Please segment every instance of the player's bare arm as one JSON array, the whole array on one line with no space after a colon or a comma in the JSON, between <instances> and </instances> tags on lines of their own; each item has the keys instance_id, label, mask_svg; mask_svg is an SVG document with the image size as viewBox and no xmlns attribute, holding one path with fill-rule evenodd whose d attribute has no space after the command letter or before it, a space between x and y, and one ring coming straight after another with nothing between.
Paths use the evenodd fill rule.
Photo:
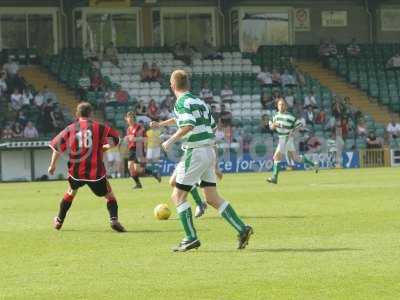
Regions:
<instances>
[{"instance_id":1,"label":"player's bare arm","mask_svg":"<svg viewBox=\"0 0 400 300\"><path fill-rule=\"evenodd\" d=\"M163 143L162 144L163 149L166 151L168 151L173 144L179 140L193 129L193 126L186 126L179 128L174 135L171 136L168 140Z\"/></svg>"},{"instance_id":2,"label":"player's bare arm","mask_svg":"<svg viewBox=\"0 0 400 300\"><path fill-rule=\"evenodd\" d=\"M153 128L165 127L170 126L174 126L176 123L175 119L173 118L160 122L154 121L150 122L150 127Z\"/></svg>"},{"instance_id":3,"label":"player's bare arm","mask_svg":"<svg viewBox=\"0 0 400 300\"><path fill-rule=\"evenodd\" d=\"M56 164L61 154L57 151L53 149L53 151L50 164L48 169L48 173L52 175L53 175L56 169Z\"/></svg>"}]
</instances>

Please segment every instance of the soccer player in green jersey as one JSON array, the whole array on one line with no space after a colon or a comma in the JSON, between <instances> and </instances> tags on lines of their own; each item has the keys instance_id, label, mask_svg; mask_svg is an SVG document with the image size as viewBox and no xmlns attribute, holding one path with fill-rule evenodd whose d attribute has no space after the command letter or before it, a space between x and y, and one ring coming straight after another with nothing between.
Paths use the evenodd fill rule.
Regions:
<instances>
[{"instance_id":1,"label":"soccer player in green jersey","mask_svg":"<svg viewBox=\"0 0 400 300\"><path fill-rule=\"evenodd\" d=\"M200 182L200 185L203 189L205 198L208 204L218 210L223 218L238 232L238 249L245 248L253 231L252 227L245 224L242 220L236 213L232 206L218 194L216 186L216 181L215 165L216 157L214 149L214 129L216 125L211 113L209 106L202 100L192 95L189 91L189 85L188 76L186 72L182 70L177 70L172 73L170 81L171 88L177 98L174 108L175 118L158 123L152 123L153 127L164 126L169 126L176 123L179 126L177 132L161 145L167 152L175 142L184 138L183 144L184 154L176 169L176 182L171 197L177 208L178 215L186 236L172 251L183 252L192 249L197 249L201 245L194 227L191 208L186 199L188 193L194 185Z\"/></svg>"},{"instance_id":2,"label":"soccer player in green jersey","mask_svg":"<svg viewBox=\"0 0 400 300\"><path fill-rule=\"evenodd\" d=\"M293 137L296 131L301 127L302 127L302 123L294 116L291 113L287 112L287 105L284 99L280 98L277 102L278 111L275 115L270 125L271 130L275 130L279 136L278 145L273 157L274 162L273 167L273 172L272 176L266 180L270 183L277 184L278 180L278 176L280 167L280 163L283 155L287 153L289 157L298 162L302 162L306 165L316 166L316 164L308 159L303 155L301 156L297 155L296 150L294 145L294 141Z\"/></svg>"}]
</instances>

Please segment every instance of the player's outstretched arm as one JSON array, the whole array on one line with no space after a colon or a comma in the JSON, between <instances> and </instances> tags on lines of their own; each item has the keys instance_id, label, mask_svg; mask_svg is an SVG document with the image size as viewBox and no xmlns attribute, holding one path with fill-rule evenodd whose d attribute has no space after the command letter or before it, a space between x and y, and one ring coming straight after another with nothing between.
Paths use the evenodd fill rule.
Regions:
<instances>
[{"instance_id":1,"label":"player's outstretched arm","mask_svg":"<svg viewBox=\"0 0 400 300\"><path fill-rule=\"evenodd\" d=\"M160 122L158 122L154 121L150 122L150 127L153 128L165 127L170 126L174 126L176 123L175 119L173 118Z\"/></svg>"},{"instance_id":2,"label":"player's outstretched arm","mask_svg":"<svg viewBox=\"0 0 400 300\"><path fill-rule=\"evenodd\" d=\"M179 128L174 135L171 136L168 140L163 143L162 144L163 149L167 152L174 143L179 140L192 130L193 130L193 126L189 125L188 126L184 126Z\"/></svg>"},{"instance_id":3,"label":"player's outstretched arm","mask_svg":"<svg viewBox=\"0 0 400 300\"><path fill-rule=\"evenodd\" d=\"M52 156L49 168L48 169L48 173L51 175L53 175L56 169L56 164L60 156L60 153L55 150L53 150Z\"/></svg>"}]
</instances>

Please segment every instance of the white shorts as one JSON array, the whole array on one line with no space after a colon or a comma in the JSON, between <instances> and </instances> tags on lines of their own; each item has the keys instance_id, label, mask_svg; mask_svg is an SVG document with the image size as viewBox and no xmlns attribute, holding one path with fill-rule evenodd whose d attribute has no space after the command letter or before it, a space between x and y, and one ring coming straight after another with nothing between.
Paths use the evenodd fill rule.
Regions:
<instances>
[{"instance_id":1,"label":"white shorts","mask_svg":"<svg viewBox=\"0 0 400 300\"><path fill-rule=\"evenodd\" d=\"M107 161L110 162L119 162L121 161L121 157L119 152L106 152L107 157Z\"/></svg>"},{"instance_id":2,"label":"white shorts","mask_svg":"<svg viewBox=\"0 0 400 300\"><path fill-rule=\"evenodd\" d=\"M148 160L159 159L160 157L161 152L159 147L157 148L148 148L147 150L146 157Z\"/></svg>"},{"instance_id":3,"label":"white shorts","mask_svg":"<svg viewBox=\"0 0 400 300\"><path fill-rule=\"evenodd\" d=\"M216 156L213 147L200 147L186 150L181 160L178 164L174 173L176 174L176 182L180 184L189 186L193 186L198 183L204 182L216 184L216 180L215 167Z\"/></svg>"},{"instance_id":4,"label":"white shorts","mask_svg":"<svg viewBox=\"0 0 400 300\"><path fill-rule=\"evenodd\" d=\"M294 143L294 138L292 137L279 137L278 145L276 150L278 153L278 150L281 154L285 154L288 150L290 152L294 152L296 151Z\"/></svg>"}]
</instances>

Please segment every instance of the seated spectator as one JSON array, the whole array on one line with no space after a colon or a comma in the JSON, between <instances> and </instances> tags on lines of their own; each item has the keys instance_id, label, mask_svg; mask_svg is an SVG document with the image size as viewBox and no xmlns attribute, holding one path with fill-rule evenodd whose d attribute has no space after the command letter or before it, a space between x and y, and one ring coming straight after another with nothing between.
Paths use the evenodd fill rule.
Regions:
<instances>
[{"instance_id":1,"label":"seated spectator","mask_svg":"<svg viewBox=\"0 0 400 300\"><path fill-rule=\"evenodd\" d=\"M262 71L258 73L256 78L259 84L263 87L267 87L272 86L272 75L268 70L266 66L263 66L262 69Z\"/></svg>"},{"instance_id":2,"label":"seated spectator","mask_svg":"<svg viewBox=\"0 0 400 300\"><path fill-rule=\"evenodd\" d=\"M20 71L18 71L14 77L13 76L11 80L9 80L9 86L13 89L17 89L21 91L25 88L27 84L25 79Z\"/></svg>"},{"instance_id":3,"label":"seated spectator","mask_svg":"<svg viewBox=\"0 0 400 300\"><path fill-rule=\"evenodd\" d=\"M296 82L298 85L303 86L306 84L305 76L304 75L301 70L296 67L294 71Z\"/></svg>"},{"instance_id":4,"label":"seated spectator","mask_svg":"<svg viewBox=\"0 0 400 300\"><path fill-rule=\"evenodd\" d=\"M390 123L387 126L386 130L388 134L390 139L395 139L399 137L400 137L400 124L396 122L397 121L393 118L392 118Z\"/></svg>"},{"instance_id":5,"label":"seated spectator","mask_svg":"<svg viewBox=\"0 0 400 300\"><path fill-rule=\"evenodd\" d=\"M365 124L363 120L360 120L357 124L356 133L357 131L357 136L361 137L365 137L367 134L367 129Z\"/></svg>"},{"instance_id":6,"label":"seated spectator","mask_svg":"<svg viewBox=\"0 0 400 300\"><path fill-rule=\"evenodd\" d=\"M79 99L82 100L86 100L86 95L91 85L91 81L89 77L86 73L87 72L82 71L81 74L81 75L78 81L78 89Z\"/></svg>"},{"instance_id":7,"label":"seated spectator","mask_svg":"<svg viewBox=\"0 0 400 300\"><path fill-rule=\"evenodd\" d=\"M64 116L58 104L57 103L53 103L52 108L53 108L51 112L50 113L52 124L56 131L62 130L65 124L65 121Z\"/></svg>"},{"instance_id":8,"label":"seated spectator","mask_svg":"<svg viewBox=\"0 0 400 300\"><path fill-rule=\"evenodd\" d=\"M141 99L136 106L135 111L136 115L139 116L146 116L147 114L147 109L143 101Z\"/></svg>"},{"instance_id":9,"label":"seated spectator","mask_svg":"<svg viewBox=\"0 0 400 300\"><path fill-rule=\"evenodd\" d=\"M284 87L289 86L293 86L297 84L296 81L295 77L291 74L290 74L288 70L285 70L281 77L282 86Z\"/></svg>"},{"instance_id":10,"label":"seated spectator","mask_svg":"<svg viewBox=\"0 0 400 300\"><path fill-rule=\"evenodd\" d=\"M43 123L43 131L45 134L52 133L55 131L54 123L53 116L54 118L53 112L54 114L54 106L55 102L50 98L49 97L45 103L44 102L43 109L42 117Z\"/></svg>"},{"instance_id":11,"label":"seated spectator","mask_svg":"<svg viewBox=\"0 0 400 300\"><path fill-rule=\"evenodd\" d=\"M6 72L5 71L1 71L3 72L0 72L0 98L3 95L5 95L8 89L6 80L7 76Z\"/></svg>"},{"instance_id":12,"label":"seated spectator","mask_svg":"<svg viewBox=\"0 0 400 300\"><path fill-rule=\"evenodd\" d=\"M8 77L11 79L16 76L20 68L18 62L17 62L10 58L9 60L3 67L7 73Z\"/></svg>"},{"instance_id":13,"label":"seated spectator","mask_svg":"<svg viewBox=\"0 0 400 300\"><path fill-rule=\"evenodd\" d=\"M95 71L91 78L90 79L91 90L96 92L98 91L102 91L104 87L104 83L101 75L99 71Z\"/></svg>"},{"instance_id":14,"label":"seated spectator","mask_svg":"<svg viewBox=\"0 0 400 300\"><path fill-rule=\"evenodd\" d=\"M271 77L272 81L272 85L279 86L282 84L281 76L279 72L278 71L274 69L272 72Z\"/></svg>"},{"instance_id":15,"label":"seated spectator","mask_svg":"<svg viewBox=\"0 0 400 300\"><path fill-rule=\"evenodd\" d=\"M233 97L233 92L230 86L227 82L225 82L224 87L221 91L220 95L222 103L232 103L234 102Z\"/></svg>"},{"instance_id":16,"label":"seated spectator","mask_svg":"<svg viewBox=\"0 0 400 300\"><path fill-rule=\"evenodd\" d=\"M340 101L337 97L333 102L331 110L332 111L332 115L334 116L336 120L341 120L343 117L342 106L339 101Z\"/></svg>"},{"instance_id":17,"label":"seated spectator","mask_svg":"<svg viewBox=\"0 0 400 300\"><path fill-rule=\"evenodd\" d=\"M310 93L305 95L304 98L304 106L306 109L309 105L310 106L314 108L317 108L317 97L314 92L315 91L311 91Z\"/></svg>"},{"instance_id":18,"label":"seated spectator","mask_svg":"<svg viewBox=\"0 0 400 300\"><path fill-rule=\"evenodd\" d=\"M202 54L202 58L205 59L211 59L209 60L218 59L223 59L222 53L217 51L213 46L213 45L206 40L204 40L202 44L199 48L200 53Z\"/></svg>"},{"instance_id":19,"label":"seated spectator","mask_svg":"<svg viewBox=\"0 0 400 300\"><path fill-rule=\"evenodd\" d=\"M271 110L275 109L275 101L268 93L264 92L261 97L260 99L261 103L263 109L267 110Z\"/></svg>"},{"instance_id":20,"label":"seated spectator","mask_svg":"<svg viewBox=\"0 0 400 300\"><path fill-rule=\"evenodd\" d=\"M164 109L165 108L169 111L171 112L173 109L174 97L171 95L167 95L161 103L160 105L160 109Z\"/></svg>"},{"instance_id":21,"label":"seated spectator","mask_svg":"<svg viewBox=\"0 0 400 300\"><path fill-rule=\"evenodd\" d=\"M308 152L311 153L315 153L320 151L322 144L322 143L319 138L312 133L311 133L306 141L307 149Z\"/></svg>"},{"instance_id":22,"label":"seated spectator","mask_svg":"<svg viewBox=\"0 0 400 300\"><path fill-rule=\"evenodd\" d=\"M349 126L348 119L344 118L343 118L340 123L342 135L343 138L346 139L349 132L350 127Z\"/></svg>"},{"instance_id":23,"label":"seated spectator","mask_svg":"<svg viewBox=\"0 0 400 300\"><path fill-rule=\"evenodd\" d=\"M33 123L29 121L26 126L24 130L23 137L29 139L38 138L39 136L37 129L33 126Z\"/></svg>"},{"instance_id":24,"label":"seated spectator","mask_svg":"<svg viewBox=\"0 0 400 300\"><path fill-rule=\"evenodd\" d=\"M96 51L90 47L89 43L86 43L85 47L83 48L82 52L84 59L88 59L90 61L97 61L98 59Z\"/></svg>"},{"instance_id":25,"label":"seated spectator","mask_svg":"<svg viewBox=\"0 0 400 300\"><path fill-rule=\"evenodd\" d=\"M203 82L203 86L200 92L200 98L206 102L208 104L214 103L213 102L213 93L209 88L208 83L209 82L205 81Z\"/></svg>"},{"instance_id":26,"label":"seated spectator","mask_svg":"<svg viewBox=\"0 0 400 300\"><path fill-rule=\"evenodd\" d=\"M220 115L221 111L219 106L214 104L212 105L211 106L211 113L216 123L218 123L220 120Z\"/></svg>"},{"instance_id":27,"label":"seated spectator","mask_svg":"<svg viewBox=\"0 0 400 300\"><path fill-rule=\"evenodd\" d=\"M106 61L109 61L116 66L120 65L119 64L118 55L118 51L116 47L114 46L113 42L110 42L108 46L106 48L104 52L104 58L102 58Z\"/></svg>"},{"instance_id":28,"label":"seated spectator","mask_svg":"<svg viewBox=\"0 0 400 300\"><path fill-rule=\"evenodd\" d=\"M293 91L290 89L289 89L286 96L284 98L287 104L288 109L291 111L294 106L295 100L294 94L293 96Z\"/></svg>"},{"instance_id":29,"label":"seated spectator","mask_svg":"<svg viewBox=\"0 0 400 300\"><path fill-rule=\"evenodd\" d=\"M160 69L156 63L154 62L153 62L150 70L151 78L152 81L161 81L162 77L161 78L161 73Z\"/></svg>"},{"instance_id":30,"label":"seated spectator","mask_svg":"<svg viewBox=\"0 0 400 300\"><path fill-rule=\"evenodd\" d=\"M161 105L160 108L159 117L161 121L166 120L172 118L173 118L173 114L171 110L166 106L162 107Z\"/></svg>"},{"instance_id":31,"label":"seated spectator","mask_svg":"<svg viewBox=\"0 0 400 300\"><path fill-rule=\"evenodd\" d=\"M13 138L22 138L23 136L23 128L21 124L17 122L16 122L12 125L11 129L12 127L12 132Z\"/></svg>"},{"instance_id":32,"label":"seated spectator","mask_svg":"<svg viewBox=\"0 0 400 300\"><path fill-rule=\"evenodd\" d=\"M303 117L305 121L306 125L313 127L315 122L315 115L314 111L313 106L309 105L310 106L307 106L305 111L304 112Z\"/></svg>"},{"instance_id":33,"label":"seated spectator","mask_svg":"<svg viewBox=\"0 0 400 300\"><path fill-rule=\"evenodd\" d=\"M349 56L354 57L358 57L360 55L360 51L361 51L359 46L356 42L356 38L353 38L351 42L347 47L346 49L348 57Z\"/></svg>"},{"instance_id":34,"label":"seated spectator","mask_svg":"<svg viewBox=\"0 0 400 300\"><path fill-rule=\"evenodd\" d=\"M326 120L326 115L325 111L321 110L320 111L319 110L317 114L316 112L315 120L315 124L325 124Z\"/></svg>"},{"instance_id":35,"label":"seated spectator","mask_svg":"<svg viewBox=\"0 0 400 300\"><path fill-rule=\"evenodd\" d=\"M27 117L26 117L24 112L21 110L20 112L19 110L16 120L17 123L21 124L22 127L25 127L28 121Z\"/></svg>"},{"instance_id":36,"label":"seated spectator","mask_svg":"<svg viewBox=\"0 0 400 300\"><path fill-rule=\"evenodd\" d=\"M153 120L158 120L159 118L159 110L155 101L156 100L151 99L148 105L147 112L148 117Z\"/></svg>"},{"instance_id":37,"label":"seated spectator","mask_svg":"<svg viewBox=\"0 0 400 300\"><path fill-rule=\"evenodd\" d=\"M13 131L10 125L7 124L2 132L1 139L12 139L14 137L13 132Z\"/></svg>"},{"instance_id":38,"label":"seated spectator","mask_svg":"<svg viewBox=\"0 0 400 300\"><path fill-rule=\"evenodd\" d=\"M386 64L386 68L389 69L399 69L400 67L400 53L397 53L397 54L390 58Z\"/></svg>"},{"instance_id":39,"label":"seated spectator","mask_svg":"<svg viewBox=\"0 0 400 300\"><path fill-rule=\"evenodd\" d=\"M366 137L367 149L377 149L382 148L382 144L380 140L376 137L374 132L370 132L367 138Z\"/></svg>"},{"instance_id":40,"label":"seated spectator","mask_svg":"<svg viewBox=\"0 0 400 300\"><path fill-rule=\"evenodd\" d=\"M328 66L329 68L329 58L337 55L337 48L334 39L331 39L331 42L326 41L322 41L320 44L319 51L319 55L321 59L323 66L327 68Z\"/></svg>"},{"instance_id":41,"label":"seated spectator","mask_svg":"<svg viewBox=\"0 0 400 300\"><path fill-rule=\"evenodd\" d=\"M269 124L270 119L269 121L268 115L264 114L263 116L262 114L260 125L261 133L268 134L272 134Z\"/></svg>"},{"instance_id":42,"label":"seated spectator","mask_svg":"<svg viewBox=\"0 0 400 300\"><path fill-rule=\"evenodd\" d=\"M141 72L140 71L141 82L151 82L152 80L152 73L147 62L143 62Z\"/></svg>"},{"instance_id":43,"label":"seated spectator","mask_svg":"<svg viewBox=\"0 0 400 300\"><path fill-rule=\"evenodd\" d=\"M121 87L118 87L115 93L115 98L118 103L124 103L128 102L129 98L129 94L124 90L123 91Z\"/></svg>"},{"instance_id":44,"label":"seated spectator","mask_svg":"<svg viewBox=\"0 0 400 300\"><path fill-rule=\"evenodd\" d=\"M49 99L50 99L54 102L58 102L58 100L56 94L49 90L49 88L45 85L43 88L43 94L44 100L47 104L48 100Z\"/></svg>"},{"instance_id":45,"label":"seated spectator","mask_svg":"<svg viewBox=\"0 0 400 300\"><path fill-rule=\"evenodd\" d=\"M232 113L227 109L225 104L222 104L221 107L220 119L223 125L226 126L230 126L232 121Z\"/></svg>"},{"instance_id":46,"label":"seated spectator","mask_svg":"<svg viewBox=\"0 0 400 300\"><path fill-rule=\"evenodd\" d=\"M23 89L22 96L22 107L26 106L30 106L33 102L34 97L30 88L25 88L27 89Z\"/></svg>"},{"instance_id":47,"label":"seated spectator","mask_svg":"<svg viewBox=\"0 0 400 300\"><path fill-rule=\"evenodd\" d=\"M44 99L43 92L41 91L39 91L34 98L34 101L33 102L36 107L40 109L41 109L44 103Z\"/></svg>"},{"instance_id":48,"label":"seated spectator","mask_svg":"<svg viewBox=\"0 0 400 300\"><path fill-rule=\"evenodd\" d=\"M11 104L11 108L16 111L20 110L22 107L22 95L19 91L18 89L15 89L13 93L10 98Z\"/></svg>"}]
</instances>

